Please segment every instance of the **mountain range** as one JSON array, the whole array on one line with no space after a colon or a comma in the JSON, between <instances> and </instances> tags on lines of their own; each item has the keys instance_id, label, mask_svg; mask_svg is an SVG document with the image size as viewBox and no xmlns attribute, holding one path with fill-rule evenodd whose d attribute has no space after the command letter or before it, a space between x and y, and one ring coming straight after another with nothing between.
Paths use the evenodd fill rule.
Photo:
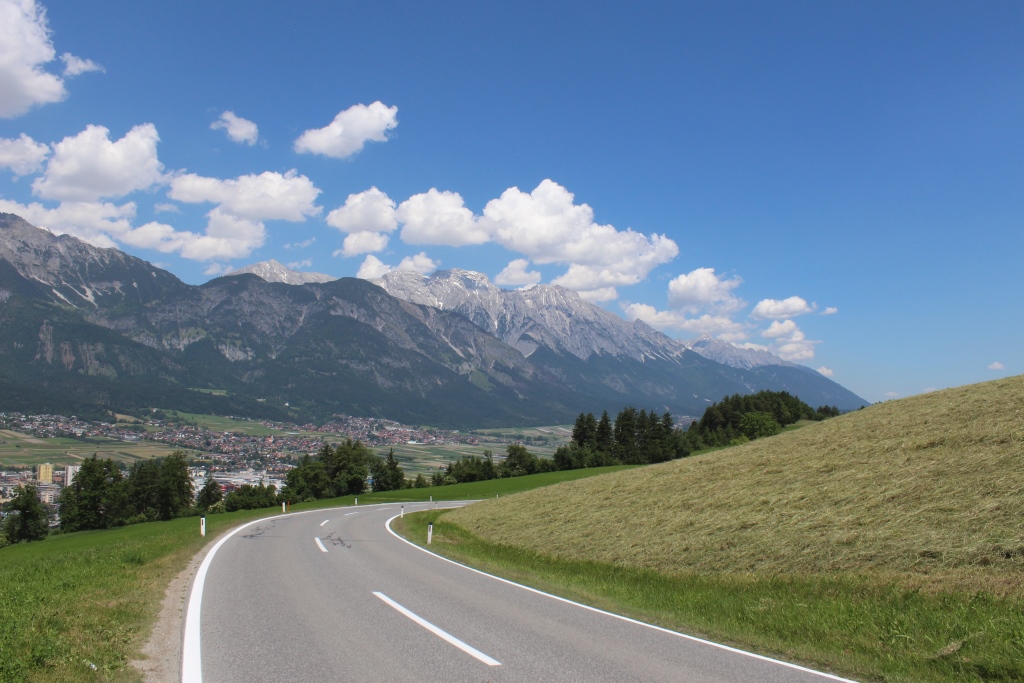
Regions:
<instances>
[{"instance_id":1,"label":"mountain range","mask_svg":"<svg viewBox=\"0 0 1024 683\"><path fill-rule=\"evenodd\" d=\"M849 411L866 402L810 368L786 363L769 354L705 339L683 344L638 321L629 322L580 298L574 291L546 284L512 291L496 288L482 274L459 270L440 271L429 277L400 270L373 282L296 273L275 262L257 264L199 286L187 285L170 273L117 250L96 248L68 235L55 235L8 213L0 216L0 410L75 412L81 416L111 411L139 414L155 407L301 421L326 419L337 413L385 417L405 422L458 428L567 422L581 411L616 411L628 404L690 417L726 395L768 389L790 391L812 405L834 405Z\"/></svg>"}]
</instances>

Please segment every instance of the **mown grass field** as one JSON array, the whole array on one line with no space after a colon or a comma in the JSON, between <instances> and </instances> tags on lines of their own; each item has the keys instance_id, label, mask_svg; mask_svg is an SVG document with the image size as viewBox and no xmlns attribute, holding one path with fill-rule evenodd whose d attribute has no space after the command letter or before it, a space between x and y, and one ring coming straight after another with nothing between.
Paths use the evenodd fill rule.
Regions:
<instances>
[{"instance_id":1,"label":"mown grass field","mask_svg":"<svg viewBox=\"0 0 1024 683\"><path fill-rule=\"evenodd\" d=\"M40 542L0 548L0 680L4 683L101 681L138 683L142 676L128 664L137 657L157 614L166 585L185 567L192 556L222 532L251 519L279 514L279 508L207 516L207 537L198 536L198 517L136 525L114 530L57 535ZM448 501L503 496L560 481L605 473L609 467L432 488L359 495L359 505L383 502L426 501L432 496ZM293 506L294 511L353 504L352 496Z\"/></svg>"},{"instance_id":2,"label":"mown grass field","mask_svg":"<svg viewBox=\"0 0 1024 683\"><path fill-rule=\"evenodd\" d=\"M744 445L682 460L482 503L443 515L434 531L451 538L452 551L546 583L657 622L835 670L866 680L911 681L1024 680L1024 376L876 405L842 417Z\"/></svg>"},{"instance_id":3,"label":"mown grass field","mask_svg":"<svg viewBox=\"0 0 1024 683\"><path fill-rule=\"evenodd\" d=\"M91 437L87 439L53 438L42 439L8 430L0 430L0 467L25 466L33 466L44 463L58 464L62 465L79 463L96 453L100 459L108 458L130 465L137 460L165 456L177 449L167 445L151 442L124 442L110 439Z\"/></svg>"},{"instance_id":4,"label":"mown grass field","mask_svg":"<svg viewBox=\"0 0 1024 683\"><path fill-rule=\"evenodd\" d=\"M376 447L373 449L378 456L385 457L392 448L395 455L407 478L413 478L420 473L428 476L439 468L443 468L449 463L469 456L482 457L485 450L491 450L497 461L505 455L507 444L499 443L482 442L476 445L458 444L431 445L427 444L398 444L391 446ZM529 445L527 450L537 456L549 458L553 456L555 448Z\"/></svg>"},{"instance_id":5,"label":"mown grass field","mask_svg":"<svg viewBox=\"0 0 1024 683\"><path fill-rule=\"evenodd\" d=\"M286 434L283 431L267 427L255 420L240 420L219 416L200 414L186 413L175 411L167 411L168 415L173 415L176 420L184 420L195 424L201 428L215 432L229 432L261 437Z\"/></svg>"}]
</instances>

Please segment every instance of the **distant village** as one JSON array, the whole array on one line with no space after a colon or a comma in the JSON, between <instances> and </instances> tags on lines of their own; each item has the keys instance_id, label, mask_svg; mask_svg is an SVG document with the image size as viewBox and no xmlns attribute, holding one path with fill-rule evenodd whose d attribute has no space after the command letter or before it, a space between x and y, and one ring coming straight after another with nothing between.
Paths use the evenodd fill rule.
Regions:
<instances>
[{"instance_id":1,"label":"distant village","mask_svg":"<svg viewBox=\"0 0 1024 683\"><path fill-rule=\"evenodd\" d=\"M100 438L129 443L148 441L162 443L177 449L196 452L197 466L191 468L196 492L212 477L227 493L245 484L273 485L280 489L287 473L304 455L315 455L325 443L347 439L358 440L372 448L411 443L431 445L459 444L478 445L480 437L455 431L408 426L391 420L338 415L325 425L295 424L267 421L252 422L280 432L269 436L257 436L227 431L214 431L172 419L156 418L145 421L108 423L83 421L74 416L46 415L28 415L0 412L0 429L10 430L41 439L62 437L82 440ZM17 485L35 484L41 501L55 506L63 487L71 483L80 466L45 463L34 467L12 468L0 472L0 503L11 498ZM490 443L503 440L489 438Z\"/></svg>"}]
</instances>

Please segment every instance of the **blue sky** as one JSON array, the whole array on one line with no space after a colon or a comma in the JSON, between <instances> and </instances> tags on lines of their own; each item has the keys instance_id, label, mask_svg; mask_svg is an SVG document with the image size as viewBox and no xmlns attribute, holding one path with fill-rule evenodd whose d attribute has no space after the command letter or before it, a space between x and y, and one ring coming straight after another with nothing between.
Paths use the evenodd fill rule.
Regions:
<instances>
[{"instance_id":1,"label":"blue sky","mask_svg":"<svg viewBox=\"0 0 1024 683\"><path fill-rule=\"evenodd\" d=\"M682 340L708 333L738 344L754 344L819 370L872 402L1024 372L1022 307L1024 235L1024 5L1018 2L508 3L197 2L149 3L0 0L0 210L160 264L190 284L271 257L294 267L338 276L377 275L389 268L479 270L507 288L540 282L562 284L626 318L639 317Z\"/></svg>"}]
</instances>

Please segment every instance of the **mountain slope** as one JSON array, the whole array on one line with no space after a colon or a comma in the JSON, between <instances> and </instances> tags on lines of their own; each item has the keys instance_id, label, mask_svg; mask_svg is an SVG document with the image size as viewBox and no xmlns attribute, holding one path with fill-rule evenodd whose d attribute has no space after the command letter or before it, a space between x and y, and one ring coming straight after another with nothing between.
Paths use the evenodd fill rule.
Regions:
<instances>
[{"instance_id":1,"label":"mountain slope","mask_svg":"<svg viewBox=\"0 0 1024 683\"><path fill-rule=\"evenodd\" d=\"M0 260L26 281L17 283L9 271L4 281L47 301L85 309L106 308L122 305L144 304L158 300L169 294L181 293L189 287L172 274L118 250L97 248L69 235L55 235L47 230L35 227L16 215L0 213Z\"/></svg>"},{"instance_id":2,"label":"mountain slope","mask_svg":"<svg viewBox=\"0 0 1024 683\"><path fill-rule=\"evenodd\" d=\"M227 275L253 274L268 282L272 282L297 285L311 283L321 283L333 281L338 278L325 274L312 272L304 272L291 269L276 260L272 259L239 268L227 273Z\"/></svg>"},{"instance_id":3,"label":"mountain slope","mask_svg":"<svg viewBox=\"0 0 1024 683\"><path fill-rule=\"evenodd\" d=\"M825 402L847 408L863 404L857 397L807 369L776 366L740 369L707 360L641 322L629 323L559 287L542 286L519 292L500 291L479 274L453 270L430 279L402 272L384 281L410 299L398 298L367 281L350 278L298 285L270 282L254 274L231 275L194 287L139 259L33 227L15 216L2 216L0 232L0 388L6 391L5 407L46 406L54 412L116 409L139 412L156 406L320 421L340 412L452 427L568 422L582 411L616 411L629 404L679 415L697 415L724 395L783 387L815 405ZM225 390L227 396L211 396L210 389Z\"/></svg>"},{"instance_id":4,"label":"mountain slope","mask_svg":"<svg viewBox=\"0 0 1024 683\"><path fill-rule=\"evenodd\" d=\"M708 404L732 393L751 393L766 389L790 391L812 405L835 405L849 411L867 404L863 399L814 371L783 360L765 351L742 349L704 336L685 345L637 320L631 323L582 299L576 292L556 286L539 285L523 290L500 290L482 274L457 269L437 272L428 277L410 271L393 271L376 281L394 297L463 314L481 328L522 352L531 362L563 380L580 393L599 397L607 408L631 403L698 417Z\"/></svg>"},{"instance_id":5,"label":"mountain slope","mask_svg":"<svg viewBox=\"0 0 1024 683\"><path fill-rule=\"evenodd\" d=\"M703 335L695 339L685 342L684 346L710 360L737 368L750 369L765 366L776 366L801 367L796 364L782 359L766 350L761 349L740 347L715 339L708 335Z\"/></svg>"}]
</instances>

